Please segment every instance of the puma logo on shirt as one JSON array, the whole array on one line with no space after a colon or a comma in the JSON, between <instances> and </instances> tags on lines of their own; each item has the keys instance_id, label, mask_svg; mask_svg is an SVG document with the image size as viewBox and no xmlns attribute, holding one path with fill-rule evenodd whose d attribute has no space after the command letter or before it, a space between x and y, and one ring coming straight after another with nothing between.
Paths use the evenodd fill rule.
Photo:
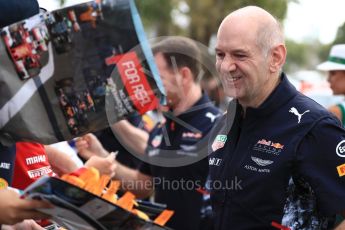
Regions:
<instances>
[{"instance_id":1,"label":"puma logo on shirt","mask_svg":"<svg viewBox=\"0 0 345 230\"><path fill-rule=\"evenodd\" d=\"M310 112L310 110L307 110L301 114L300 114L296 108L295 107L291 107L289 111L291 113L292 113L298 117L298 123L300 123L302 116L306 113Z\"/></svg>"}]
</instances>

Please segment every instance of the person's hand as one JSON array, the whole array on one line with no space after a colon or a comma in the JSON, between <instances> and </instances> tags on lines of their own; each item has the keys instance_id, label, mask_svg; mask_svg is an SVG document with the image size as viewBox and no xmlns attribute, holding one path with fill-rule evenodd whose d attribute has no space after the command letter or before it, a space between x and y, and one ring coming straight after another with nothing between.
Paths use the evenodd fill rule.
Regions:
<instances>
[{"instance_id":1,"label":"person's hand","mask_svg":"<svg viewBox=\"0 0 345 230\"><path fill-rule=\"evenodd\" d=\"M3 225L1 229L2 230L42 230L46 229L44 228L39 225L33 220L24 220L24 221L14 225Z\"/></svg>"},{"instance_id":2,"label":"person's hand","mask_svg":"<svg viewBox=\"0 0 345 230\"><path fill-rule=\"evenodd\" d=\"M49 218L49 216L40 212L34 209L45 208L51 208L51 205L49 203L42 201L21 199L17 193L9 189L0 190L0 211L1 209L0 216L0 224L4 224L11 225L21 222L26 219L45 219Z\"/></svg>"},{"instance_id":3,"label":"person's hand","mask_svg":"<svg viewBox=\"0 0 345 230\"><path fill-rule=\"evenodd\" d=\"M103 147L95 135L89 133L77 139L75 145L80 156L87 160L92 156L97 155L95 156L106 157L110 154L103 148Z\"/></svg>"},{"instance_id":4,"label":"person's hand","mask_svg":"<svg viewBox=\"0 0 345 230\"><path fill-rule=\"evenodd\" d=\"M111 178L114 177L116 169L115 153L111 153L106 157L105 158L97 156L91 156L89 160L86 162L84 166L87 167L93 167L99 170L100 174L106 174L110 176Z\"/></svg>"}]
</instances>

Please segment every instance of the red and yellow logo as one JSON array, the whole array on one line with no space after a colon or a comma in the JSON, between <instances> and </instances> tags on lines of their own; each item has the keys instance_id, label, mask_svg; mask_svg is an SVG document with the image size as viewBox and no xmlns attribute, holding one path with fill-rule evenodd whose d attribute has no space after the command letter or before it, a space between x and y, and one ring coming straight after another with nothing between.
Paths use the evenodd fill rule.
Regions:
<instances>
[{"instance_id":1,"label":"red and yellow logo","mask_svg":"<svg viewBox=\"0 0 345 230\"><path fill-rule=\"evenodd\" d=\"M5 189L8 187L8 183L5 179L1 178L0 179L0 190Z\"/></svg>"},{"instance_id":2,"label":"red and yellow logo","mask_svg":"<svg viewBox=\"0 0 345 230\"><path fill-rule=\"evenodd\" d=\"M337 169L339 177L341 177L345 175L345 164L343 164L338 166L337 165Z\"/></svg>"},{"instance_id":3,"label":"red and yellow logo","mask_svg":"<svg viewBox=\"0 0 345 230\"><path fill-rule=\"evenodd\" d=\"M283 149L284 145L283 145L279 143L273 143L272 141L271 146L277 149Z\"/></svg>"}]
</instances>

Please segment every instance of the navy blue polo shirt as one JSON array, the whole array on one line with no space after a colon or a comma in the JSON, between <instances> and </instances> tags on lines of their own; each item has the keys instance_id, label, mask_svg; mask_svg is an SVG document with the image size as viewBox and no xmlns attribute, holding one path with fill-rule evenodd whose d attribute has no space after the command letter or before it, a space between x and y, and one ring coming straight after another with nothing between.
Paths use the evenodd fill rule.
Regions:
<instances>
[{"instance_id":1,"label":"navy blue polo shirt","mask_svg":"<svg viewBox=\"0 0 345 230\"><path fill-rule=\"evenodd\" d=\"M13 178L14 166L15 166L16 150L16 146L15 144L8 147L3 145L0 142L0 179L5 180L7 184L7 185L11 186Z\"/></svg>"},{"instance_id":2,"label":"navy blue polo shirt","mask_svg":"<svg viewBox=\"0 0 345 230\"><path fill-rule=\"evenodd\" d=\"M321 106L311 99L298 92L289 82L286 76L282 74L280 83L267 99L257 108L247 108L245 116L241 107L235 100L231 102L227 113L213 131L210 146L212 152L209 156L209 162L211 182L211 197L215 220L216 229L279 229L279 225L285 226L291 229L329 229L333 227L334 221L334 215L345 210L345 132L338 120Z\"/></svg>"},{"instance_id":3,"label":"navy blue polo shirt","mask_svg":"<svg viewBox=\"0 0 345 230\"><path fill-rule=\"evenodd\" d=\"M147 151L148 161L154 164L143 164L140 170L142 173L153 176L154 180L155 198L156 202L167 204L167 208L175 211L174 215L166 225L174 229L188 229L190 230L199 229L201 204L202 204L202 194L196 190L199 188L204 187L208 173L207 145L209 132L215 123L215 121L219 115L219 111L213 104L205 94L201 99L189 110L175 117L170 113L165 114L166 121L165 124L158 124L150 134ZM167 163L166 167L162 166L157 166L157 163ZM178 167L181 162L185 166Z\"/></svg>"},{"instance_id":4,"label":"navy blue polo shirt","mask_svg":"<svg viewBox=\"0 0 345 230\"><path fill-rule=\"evenodd\" d=\"M3 0L0 4L1 5L0 12L0 28L30 17L34 15L39 13L39 6L37 0L13 0L7 1Z\"/></svg>"}]
</instances>

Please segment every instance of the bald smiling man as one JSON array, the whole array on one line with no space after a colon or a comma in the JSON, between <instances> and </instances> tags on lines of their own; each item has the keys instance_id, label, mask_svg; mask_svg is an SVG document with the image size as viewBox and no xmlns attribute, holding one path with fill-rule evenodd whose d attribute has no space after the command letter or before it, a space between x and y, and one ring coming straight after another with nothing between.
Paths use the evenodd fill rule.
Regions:
<instances>
[{"instance_id":1,"label":"bald smiling man","mask_svg":"<svg viewBox=\"0 0 345 230\"><path fill-rule=\"evenodd\" d=\"M266 229L331 229L335 227L334 216L345 211L345 132L336 118L315 102L297 91L288 80L282 70L287 54L283 33L279 22L268 12L258 7L250 6L235 11L227 16L220 25L217 36L216 51L216 64L226 95L235 98L230 104L227 112L216 127L211 141L212 150L209 156L209 162L211 182L211 196L216 230L237 229ZM344 229L345 224L341 223L336 229Z\"/></svg>"}]
</instances>

